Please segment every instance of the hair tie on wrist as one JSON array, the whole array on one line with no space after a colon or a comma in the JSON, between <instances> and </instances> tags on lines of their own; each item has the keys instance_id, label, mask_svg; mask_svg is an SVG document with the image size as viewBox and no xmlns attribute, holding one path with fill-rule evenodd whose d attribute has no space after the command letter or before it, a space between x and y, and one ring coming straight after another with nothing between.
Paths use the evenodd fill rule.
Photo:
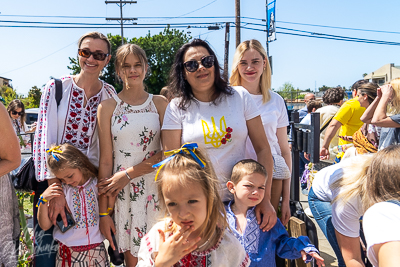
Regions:
<instances>
[{"instance_id":1,"label":"hair tie on wrist","mask_svg":"<svg viewBox=\"0 0 400 267\"><path fill-rule=\"evenodd\" d=\"M37 207L41 206L40 205L48 202L49 201L42 196L44 195L40 195L40 197L36 206Z\"/></svg>"}]
</instances>

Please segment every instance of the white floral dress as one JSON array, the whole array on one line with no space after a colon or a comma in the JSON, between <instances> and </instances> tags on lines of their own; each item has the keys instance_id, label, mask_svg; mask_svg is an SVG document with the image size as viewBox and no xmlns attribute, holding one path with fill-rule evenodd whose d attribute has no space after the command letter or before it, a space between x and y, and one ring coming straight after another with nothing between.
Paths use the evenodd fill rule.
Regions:
<instances>
[{"instance_id":1,"label":"white floral dress","mask_svg":"<svg viewBox=\"0 0 400 267\"><path fill-rule=\"evenodd\" d=\"M113 96L117 103L111 121L111 128L113 144L114 162L114 173L136 165L149 158L161 150L160 137L160 126L159 115L155 106L152 100L153 96L150 94L147 100L142 104L135 107L124 102L116 96ZM156 185L154 180L155 176L155 172L153 172L133 179L119 194L116 201L114 218L117 231L117 242L119 247L122 252L129 250L133 256L137 257L141 239L147 232L157 221L161 217Z\"/></svg>"}]
</instances>

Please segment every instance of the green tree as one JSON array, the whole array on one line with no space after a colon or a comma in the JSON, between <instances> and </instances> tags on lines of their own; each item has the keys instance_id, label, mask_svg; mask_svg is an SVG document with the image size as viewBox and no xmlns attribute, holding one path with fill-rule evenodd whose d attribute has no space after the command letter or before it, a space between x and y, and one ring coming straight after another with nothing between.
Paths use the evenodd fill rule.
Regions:
<instances>
[{"instance_id":1,"label":"green tree","mask_svg":"<svg viewBox=\"0 0 400 267\"><path fill-rule=\"evenodd\" d=\"M323 85L323 86L318 88L319 91L322 92L320 91L325 91L331 88L332 87L330 87Z\"/></svg>"},{"instance_id":2,"label":"green tree","mask_svg":"<svg viewBox=\"0 0 400 267\"><path fill-rule=\"evenodd\" d=\"M18 95L16 91L11 87L4 85L0 87L0 94L3 98L5 101L5 106L7 107L9 103L13 100L18 98Z\"/></svg>"},{"instance_id":3,"label":"green tree","mask_svg":"<svg viewBox=\"0 0 400 267\"><path fill-rule=\"evenodd\" d=\"M292 84L289 82L285 82L279 89L279 91L277 93L281 95L283 99L293 99L296 95L296 91Z\"/></svg>"},{"instance_id":4,"label":"green tree","mask_svg":"<svg viewBox=\"0 0 400 267\"><path fill-rule=\"evenodd\" d=\"M41 89L36 86L34 86L29 90L28 95L29 96L25 99L26 103L23 104L25 104L25 108L38 108L40 104L41 90Z\"/></svg>"},{"instance_id":5,"label":"green tree","mask_svg":"<svg viewBox=\"0 0 400 267\"><path fill-rule=\"evenodd\" d=\"M149 65L149 70L146 78L144 82L147 88L148 92L156 94L167 84L169 72L174 60L175 55L177 51L181 46L189 41L191 37L186 35L183 31L172 29L168 27L158 34L151 36L149 32L146 36L138 38L133 38L128 42L139 45L146 53ZM112 57L110 62L104 70L100 78L114 86L118 93L122 89L122 85L118 83L118 79L115 74L114 62L115 58L115 52L121 43L121 37L118 35L113 36L109 33L108 37L111 43ZM80 69L77 58L73 58L69 57L71 65L67 67L72 71L72 75L80 73Z\"/></svg>"}]
</instances>

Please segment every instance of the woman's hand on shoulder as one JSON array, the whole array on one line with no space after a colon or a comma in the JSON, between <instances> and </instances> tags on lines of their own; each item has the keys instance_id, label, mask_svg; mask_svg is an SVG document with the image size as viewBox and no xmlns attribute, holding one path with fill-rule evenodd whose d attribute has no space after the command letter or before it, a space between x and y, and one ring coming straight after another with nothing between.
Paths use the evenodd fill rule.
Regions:
<instances>
[{"instance_id":1,"label":"woman's hand on shoulder","mask_svg":"<svg viewBox=\"0 0 400 267\"><path fill-rule=\"evenodd\" d=\"M261 203L257 205L255 210L257 221L260 226L260 230L261 228L263 232L268 231L276 224L277 220L277 216L275 210L272 205L271 202L264 199ZM262 222L261 220L262 217Z\"/></svg>"},{"instance_id":2,"label":"woman's hand on shoulder","mask_svg":"<svg viewBox=\"0 0 400 267\"><path fill-rule=\"evenodd\" d=\"M307 257L307 255L309 255L315 259L317 265L320 266L325 266L324 261L324 260L318 253L314 252L307 253L303 250L302 249L301 253L303 261L306 261Z\"/></svg>"},{"instance_id":3,"label":"woman's hand on shoulder","mask_svg":"<svg viewBox=\"0 0 400 267\"><path fill-rule=\"evenodd\" d=\"M162 230L158 229L159 235L159 249L158 254L155 261L155 266L160 267L166 266L168 267L173 265L186 255L192 252L197 248L197 243L202 239L199 237L190 241L186 240L189 236L194 230L194 226L185 226L185 227L176 232L172 235L166 238L166 234Z\"/></svg>"}]
</instances>

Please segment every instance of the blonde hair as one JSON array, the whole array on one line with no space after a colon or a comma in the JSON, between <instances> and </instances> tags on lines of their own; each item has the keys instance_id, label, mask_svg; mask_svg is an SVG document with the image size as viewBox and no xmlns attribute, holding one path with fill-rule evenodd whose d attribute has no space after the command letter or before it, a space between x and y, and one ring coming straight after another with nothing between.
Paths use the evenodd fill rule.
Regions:
<instances>
[{"instance_id":1,"label":"blonde hair","mask_svg":"<svg viewBox=\"0 0 400 267\"><path fill-rule=\"evenodd\" d=\"M400 145L392 145L378 152L374 158L368 171L366 177L366 183L365 181L366 188L363 200L363 208L366 210L375 203L382 202L389 200L400 200L400 164L399 160L400 154Z\"/></svg>"},{"instance_id":2,"label":"blonde hair","mask_svg":"<svg viewBox=\"0 0 400 267\"><path fill-rule=\"evenodd\" d=\"M253 40L248 40L241 43L237 48L234 55L230 80L230 85L235 86L242 85L241 77L238 68L240 61L243 57L244 53L250 49L253 49L260 53L263 59L266 63L264 70L260 78L260 84L261 92L263 96L263 103L269 102L271 98L271 92L270 94L271 86L271 70L268 58L266 52L261 44L258 40L252 39Z\"/></svg>"},{"instance_id":3,"label":"blonde hair","mask_svg":"<svg viewBox=\"0 0 400 267\"><path fill-rule=\"evenodd\" d=\"M159 172L157 180L158 194L165 209L165 200L163 192L163 189L172 187L173 186L179 186L183 188L192 182L199 184L207 199L207 213L206 218L203 224L200 228L200 235L206 240L212 237L216 231L222 233L227 226L226 214L224 206L218 192L219 183L211 163L201 149L196 149L195 152L199 158L207 164L203 168L195 161L191 155L183 154L177 154L167 163L163 166ZM173 232L176 228L176 224L174 222L170 228Z\"/></svg>"},{"instance_id":4,"label":"blonde hair","mask_svg":"<svg viewBox=\"0 0 400 267\"><path fill-rule=\"evenodd\" d=\"M236 185L239 183L244 176L249 175L255 173L261 174L267 178L267 174L266 170L263 165L262 165L258 162L252 159L244 159L246 160L242 160L235 164L232 170L231 181Z\"/></svg>"},{"instance_id":5,"label":"blonde hair","mask_svg":"<svg viewBox=\"0 0 400 267\"><path fill-rule=\"evenodd\" d=\"M336 197L333 202L340 200L343 204L349 201L349 200L358 196L362 199L366 191L367 181L367 173L370 167L375 154L365 154L363 155L357 156L359 164L354 164L350 166L343 170L343 177L338 180L331 185L331 190L341 189L340 193Z\"/></svg>"},{"instance_id":6,"label":"blonde hair","mask_svg":"<svg viewBox=\"0 0 400 267\"><path fill-rule=\"evenodd\" d=\"M57 172L61 170L66 168L79 169L82 173L84 178L87 179L93 177L93 178L97 177L98 173L97 169L90 161L87 156L83 154L80 150L71 144L65 143L64 145L58 146L53 145L49 148L56 150L52 152L48 155L47 164L48 168L53 172ZM61 151L61 153L56 151Z\"/></svg>"},{"instance_id":7,"label":"blonde hair","mask_svg":"<svg viewBox=\"0 0 400 267\"><path fill-rule=\"evenodd\" d=\"M387 109L388 113L392 115L400 113L400 78L396 78L392 80L391 80L390 84L393 88L393 94L392 99L389 104Z\"/></svg>"},{"instance_id":8,"label":"blonde hair","mask_svg":"<svg viewBox=\"0 0 400 267\"><path fill-rule=\"evenodd\" d=\"M107 45L107 52L110 56L111 52L111 45L109 39L103 34L99 32L93 31L95 32L89 32L81 36L79 40L78 41L78 48L80 48L83 41L83 40L87 38L98 39L105 41Z\"/></svg>"},{"instance_id":9,"label":"blonde hair","mask_svg":"<svg viewBox=\"0 0 400 267\"><path fill-rule=\"evenodd\" d=\"M139 46L135 44L124 44L117 49L114 62L116 75L117 74L122 71L124 71L123 66L126 60L127 56L131 54L137 57L141 63L142 65L142 70L145 71L146 67L148 64L148 62L145 51ZM129 84L127 83L127 77L125 77L125 85Z\"/></svg>"}]
</instances>

